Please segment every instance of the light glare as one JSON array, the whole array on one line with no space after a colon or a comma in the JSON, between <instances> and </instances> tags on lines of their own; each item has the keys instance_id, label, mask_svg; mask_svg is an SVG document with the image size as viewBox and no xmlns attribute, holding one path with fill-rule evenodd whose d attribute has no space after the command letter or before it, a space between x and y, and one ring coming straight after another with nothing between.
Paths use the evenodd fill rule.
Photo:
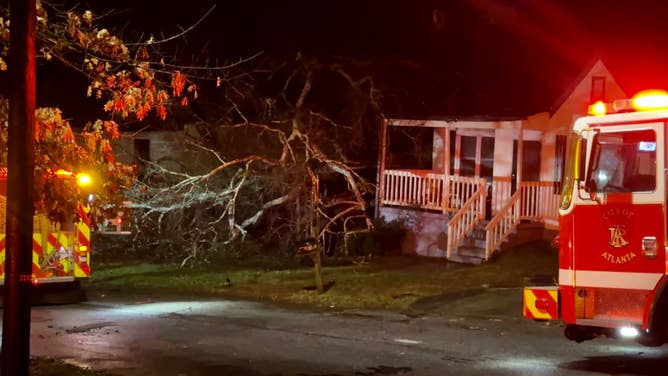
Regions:
<instances>
[{"instance_id":1,"label":"light glare","mask_svg":"<svg viewBox=\"0 0 668 376\"><path fill-rule=\"evenodd\" d=\"M91 182L92 181L90 176L86 174L81 173L76 175L77 183L78 185L84 187L84 186L88 186Z\"/></svg>"},{"instance_id":2,"label":"light glare","mask_svg":"<svg viewBox=\"0 0 668 376\"><path fill-rule=\"evenodd\" d=\"M625 338L634 338L638 336L639 332L637 328L633 327L623 327L619 328L619 335Z\"/></svg>"},{"instance_id":3,"label":"light glare","mask_svg":"<svg viewBox=\"0 0 668 376\"><path fill-rule=\"evenodd\" d=\"M606 104L602 101L598 101L589 107L589 114L598 116L605 115L607 111Z\"/></svg>"},{"instance_id":4,"label":"light glare","mask_svg":"<svg viewBox=\"0 0 668 376\"><path fill-rule=\"evenodd\" d=\"M637 110L644 110L655 109L668 108L668 93L664 91L658 90L652 90L648 91L644 91L637 94L633 99L633 107Z\"/></svg>"}]
</instances>

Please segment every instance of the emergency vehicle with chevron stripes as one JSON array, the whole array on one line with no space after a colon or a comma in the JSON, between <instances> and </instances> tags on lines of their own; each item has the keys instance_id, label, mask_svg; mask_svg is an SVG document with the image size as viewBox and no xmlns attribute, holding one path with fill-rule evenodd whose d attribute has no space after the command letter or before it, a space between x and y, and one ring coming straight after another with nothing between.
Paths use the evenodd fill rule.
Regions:
<instances>
[{"instance_id":1,"label":"emergency vehicle with chevron stripes","mask_svg":"<svg viewBox=\"0 0 668 376\"><path fill-rule=\"evenodd\" d=\"M45 215L37 214L33 217L32 269L32 279L33 285L68 283L89 277L91 273L90 262L91 245L90 240L90 223L85 205L81 203L76 214L72 213L71 220L63 223L53 223ZM0 166L0 232L0 275L0 285L4 283L6 249L5 244L5 217L7 194L7 169ZM76 175L68 171L60 170L55 173L55 178L64 179L75 179L78 185L88 184L90 179L85 173ZM76 217L81 218L75 222Z\"/></svg>"},{"instance_id":2,"label":"emergency vehicle with chevron stripes","mask_svg":"<svg viewBox=\"0 0 668 376\"><path fill-rule=\"evenodd\" d=\"M606 103L599 102L589 107L590 115L576 120L569 138L559 214L559 254L558 285L524 288L524 317L540 320L562 320L565 325L565 337L580 342L600 336L617 337L633 337L641 344L655 347L668 341L668 259L666 255L668 224L668 92L648 91L629 99Z\"/></svg>"}]
</instances>

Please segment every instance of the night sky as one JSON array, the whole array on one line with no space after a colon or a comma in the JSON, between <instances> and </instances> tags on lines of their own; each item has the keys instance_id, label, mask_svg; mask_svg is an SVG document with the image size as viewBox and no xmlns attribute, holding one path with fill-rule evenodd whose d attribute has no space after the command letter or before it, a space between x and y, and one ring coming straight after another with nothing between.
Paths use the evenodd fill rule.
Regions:
<instances>
[{"instance_id":1,"label":"night sky","mask_svg":"<svg viewBox=\"0 0 668 376\"><path fill-rule=\"evenodd\" d=\"M213 61L230 61L262 51L267 55L291 58L297 51L316 56L343 56L373 61L379 64L400 63L419 67L423 80L407 80L415 86L406 89L406 97L422 97L423 111L461 112L460 105L472 113L490 112L522 115L547 108L595 58L600 57L629 95L646 88L668 88L668 23L664 20L668 12L668 1L588 0L441 0L275 1L245 0L234 1L190 0L178 7L156 0L135 1L119 0L105 4L120 12L106 21L122 28L126 42L150 35L171 35L194 23L215 4L215 10L183 41L187 46L182 56L206 57ZM96 8L101 2L89 1Z\"/></svg>"}]
</instances>

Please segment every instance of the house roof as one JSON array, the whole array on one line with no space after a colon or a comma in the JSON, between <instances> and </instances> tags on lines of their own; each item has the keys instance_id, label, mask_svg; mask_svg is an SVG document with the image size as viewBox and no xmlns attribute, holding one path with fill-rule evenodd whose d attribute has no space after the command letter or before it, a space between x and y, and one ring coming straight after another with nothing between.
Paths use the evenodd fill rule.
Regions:
<instances>
[{"instance_id":1,"label":"house roof","mask_svg":"<svg viewBox=\"0 0 668 376\"><path fill-rule=\"evenodd\" d=\"M562 92L555 100L549 108L549 112L552 114L557 111L568 98L575 90L578 85L589 75L597 64L602 64L604 69L614 78L607 68L601 58L591 59L589 63L582 69L579 75L572 80L571 85Z\"/></svg>"}]
</instances>

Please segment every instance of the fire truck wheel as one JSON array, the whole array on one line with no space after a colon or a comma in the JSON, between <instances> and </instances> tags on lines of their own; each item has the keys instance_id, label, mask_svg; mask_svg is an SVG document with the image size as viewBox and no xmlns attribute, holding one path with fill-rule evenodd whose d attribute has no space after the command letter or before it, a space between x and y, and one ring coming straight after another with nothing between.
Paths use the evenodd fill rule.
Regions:
<instances>
[{"instance_id":1,"label":"fire truck wheel","mask_svg":"<svg viewBox=\"0 0 668 376\"><path fill-rule=\"evenodd\" d=\"M596 337L596 335L593 329L589 327L581 326L573 324L568 324L564 330L564 334L567 339L580 343L584 341L590 340Z\"/></svg>"},{"instance_id":2,"label":"fire truck wheel","mask_svg":"<svg viewBox=\"0 0 668 376\"><path fill-rule=\"evenodd\" d=\"M653 334L649 333L651 334L644 334L638 337L637 340L638 343L644 346L651 347L657 347L662 346L665 342L665 336L658 334Z\"/></svg>"},{"instance_id":3,"label":"fire truck wheel","mask_svg":"<svg viewBox=\"0 0 668 376\"><path fill-rule=\"evenodd\" d=\"M653 347L657 347L662 345L668 341L668 290L664 290L661 295L656 305L656 307L652 315L652 331L649 333L645 333L637 338L637 342L645 346Z\"/></svg>"}]
</instances>

